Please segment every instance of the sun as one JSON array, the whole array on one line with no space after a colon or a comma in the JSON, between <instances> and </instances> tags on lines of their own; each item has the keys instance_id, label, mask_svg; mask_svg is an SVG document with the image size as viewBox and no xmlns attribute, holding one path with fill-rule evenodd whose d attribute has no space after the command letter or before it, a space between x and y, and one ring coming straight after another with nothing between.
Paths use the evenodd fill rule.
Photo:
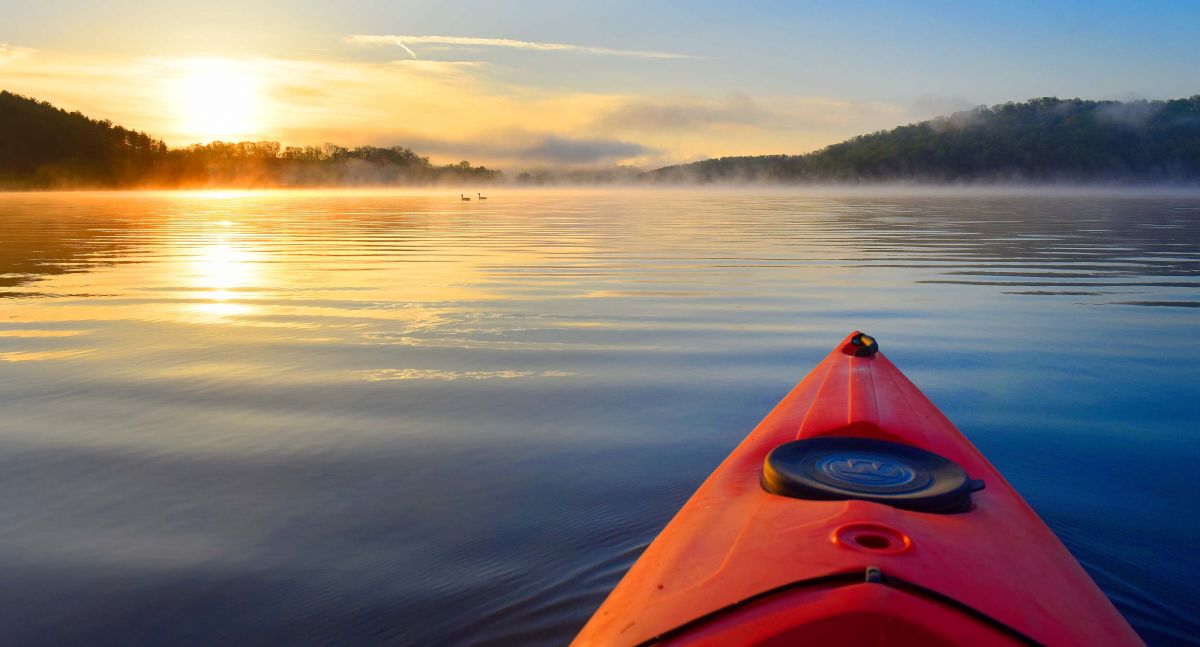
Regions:
<instances>
[{"instance_id":1,"label":"sun","mask_svg":"<svg viewBox=\"0 0 1200 647\"><path fill-rule=\"evenodd\" d=\"M261 130L261 85L257 76L246 66L236 61L221 59L190 59L180 65L179 76L173 81L172 94L178 121L177 130L183 136L202 142L217 140L235 141L254 138Z\"/></svg>"}]
</instances>

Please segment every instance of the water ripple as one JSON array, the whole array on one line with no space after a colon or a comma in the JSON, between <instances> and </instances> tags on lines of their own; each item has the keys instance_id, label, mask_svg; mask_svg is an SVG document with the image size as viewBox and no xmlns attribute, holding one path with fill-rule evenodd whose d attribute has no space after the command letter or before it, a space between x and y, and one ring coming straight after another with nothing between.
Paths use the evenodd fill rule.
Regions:
<instances>
[{"instance_id":1,"label":"water ripple","mask_svg":"<svg viewBox=\"0 0 1200 647\"><path fill-rule=\"evenodd\" d=\"M865 328L1031 501L1148 641L1166 644L1196 636L1199 566L1185 558L1200 528L1177 507L1200 442L1196 434L1200 349L1186 342L1200 304L1200 195L1135 193L807 192L763 191L515 191L493 194L486 207L415 192L293 192L0 194L0 502L6 517L0 536L0 625L13 643L190 643L553 645L566 643L689 494L796 380L851 328Z\"/></svg>"}]
</instances>

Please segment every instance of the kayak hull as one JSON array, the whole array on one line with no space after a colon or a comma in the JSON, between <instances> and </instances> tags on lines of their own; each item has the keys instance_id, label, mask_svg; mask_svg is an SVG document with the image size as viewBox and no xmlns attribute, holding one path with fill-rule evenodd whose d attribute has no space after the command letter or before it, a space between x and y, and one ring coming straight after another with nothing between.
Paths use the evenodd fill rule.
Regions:
<instances>
[{"instance_id":1,"label":"kayak hull","mask_svg":"<svg viewBox=\"0 0 1200 647\"><path fill-rule=\"evenodd\" d=\"M972 444L882 353L863 354L861 333L853 333L795 387L712 474L641 556L575 640L575 645L702 644L958 644L1139 645L1141 640L1047 526ZM856 438L897 443L934 453L959 465L985 488L970 495L969 509L955 515L921 512L865 500L804 500L767 492L762 485L763 465L770 451L787 443L816 438Z\"/></svg>"}]
</instances>

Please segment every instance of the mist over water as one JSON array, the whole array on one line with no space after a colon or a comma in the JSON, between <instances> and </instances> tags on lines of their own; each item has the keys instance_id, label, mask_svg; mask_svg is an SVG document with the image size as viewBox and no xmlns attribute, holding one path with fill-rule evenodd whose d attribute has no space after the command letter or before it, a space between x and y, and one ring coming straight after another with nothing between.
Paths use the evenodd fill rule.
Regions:
<instances>
[{"instance_id":1,"label":"mist over water","mask_svg":"<svg viewBox=\"0 0 1200 647\"><path fill-rule=\"evenodd\" d=\"M740 190L496 190L487 201L459 202L455 194L322 192L87 194L0 194L0 591L0 634L20 644L242 643L562 644L568 641L677 508L771 407L849 331L862 328L879 338L884 351L954 421L1032 504L1150 644L1187 641L1200 632L1200 566L1191 558L1200 523L1193 509L1200 347L1191 338L1200 317L1200 194L1192 192L808 191L756 188Z\"/></svg>"}]
</instances>

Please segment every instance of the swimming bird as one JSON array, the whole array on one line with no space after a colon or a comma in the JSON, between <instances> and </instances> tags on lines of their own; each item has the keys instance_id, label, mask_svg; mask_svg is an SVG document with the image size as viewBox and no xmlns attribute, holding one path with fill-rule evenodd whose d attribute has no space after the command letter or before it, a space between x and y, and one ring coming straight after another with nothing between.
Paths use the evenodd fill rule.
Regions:
<instances>
[{"instance_id":1,"label":"swimming bird","mask_svg":"<svg viewBox=\"0 0 1200 647\"><path fill-rule=\"evenodd\" d=\"M470 201L471 199L470 197L466 197L464 194L460 194L460 200L463 201Z\"/></svg>"},{"instance_id":2,"label":"swimming bird","mask_svg":"<svg viewBox=\"0 0 1200 647\"><path fill-rule=\"evenodd\" d=\"M483 195L481 193L477 193L478 199L480 200L484 200L489 199L485 196L481 196Z\"/></svg>"}]
</instances>

